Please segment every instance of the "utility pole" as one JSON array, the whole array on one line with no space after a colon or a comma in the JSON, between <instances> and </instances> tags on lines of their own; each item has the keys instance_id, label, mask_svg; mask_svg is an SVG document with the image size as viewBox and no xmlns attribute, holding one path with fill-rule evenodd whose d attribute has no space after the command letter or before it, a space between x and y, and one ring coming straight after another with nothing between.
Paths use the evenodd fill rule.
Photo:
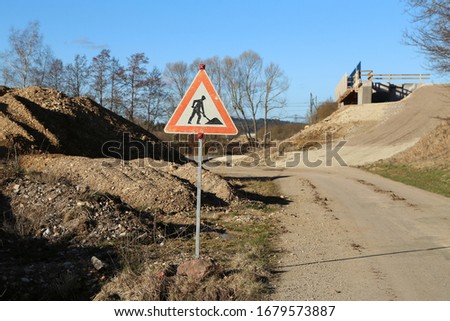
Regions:
<instances>
[{"instance_id":1,"label":"utility pole","mask_svg":"<svg viewBox=\"0 0 450 321\"><path fill-rule=\"evenodd\" d=\"M313 110L316 110L317 108L317 95L315 98L311 92L310 94L310 117L309 121L310 125L311 125L313 121L312 116L313 118Z\"/></svg>"}]
</instances>

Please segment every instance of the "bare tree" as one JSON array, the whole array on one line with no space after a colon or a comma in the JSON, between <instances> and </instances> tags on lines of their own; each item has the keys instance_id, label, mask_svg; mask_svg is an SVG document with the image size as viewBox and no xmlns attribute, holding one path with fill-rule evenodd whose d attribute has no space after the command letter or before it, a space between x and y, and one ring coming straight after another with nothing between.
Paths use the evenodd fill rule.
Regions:
<instances>
[{"instance_id":1,"label":"bare tree","mask_svg":"<svg viewBox=\"0 0 450 321\"><path fill-rule=\"evenodd\" d=\"M126 82L129 92L128 103L126 107L126 116L130 121L134 121L136 110L141 106L139 106L141 91L145 83L147 76L147 70L144 66L148 63L148 59L144 53L137 53L132 55L128 59L128 65L126 69Z\"/></svg>"},{"instance_id":2,"label":"bare tree","mask_svg":"<svg viewBox=\"0 0 450 321\"><path fill-rule=\"evenodd\" d=\"M58 90L62 89L64 85L64 66L62 60L58 59L53 59L50 64L47 77L46 76L46 81L45 85L48 87Z\"/></svg>"},{"instance_id":3,"label":"bare tree","mask_svg":"<svg viewBox=\"0 0 450 321\"><path fill-rule=\"evenodd\" d=\"M113 57L110 62L110 66L109 81L110 87L109 96L105 100L106 104L108 105L110 110L116 113L121 113L124 105L124 96L123 92L125 84L126 77L126 73L124 67L120 65L119 60Z\"/></svg>"},{"instance_id":4,"label":"bare tree","mask_svg":"<svg viewBox=\"0 0 450 321\"><path fill-rule=\"evenodd\" d=\"M180 101L184 96L192 80L193 67L188 67L187 63L180 61L173 63L167 63L163 74L164 76L164 81L167 87L167 94L166 101L167 107L165 113L166 113L165 117L170 119L170 117ZM197 69L198 72L198 66Z\"/></svg>"},{"instance_id":5,"label":"bare tree","mask_svg":"<svg viewBox=\"0 0 450 321\"><path fill-rule=\"evenodd\" d=\"M4 62L4 68L9 69L2 74L10 76L10 80L14 86L18 86L25 87L32 84L32 75L33 69L37 68L43 47L43 37L40 31L40 27L39 22L35 21L29 23L24 30L12 29L11 30L9 38L10 49L1 55Z\"/></svg>"},{"instance_id":6,"label":"bare tree","mask_svg":"<svg viewBox=\"0 0 450 321\"><path fill-rule=\"evenodd\" d=\"M262 103L264 111L264 147L267 143L268 131L268 118L269 114L272 110L281 108L286 105L286 100L284 95L289 87L289 83L287 78L284 73L278 65L274 63L270 63L264 70L264 97Z\"/></svg>"},{"instance_id":7,"label":"bare tree","mask_svg":"<svg viewBox=\"0 0 450 321\"><path fill-rule=\"evenodd\" d=\"M426 55L431 67L440 73L450 73L450 0L405 0L407 5L407 12L411 15L414 28L412 31L405 32L404 37L406 43L417 47L420 51Z\"/></svg>"},{"instance_id":8,"label":"bare tree","mask_svg":"<svg viewBox=\"0 0 450 321\"><path fill-rule=\"evenodd\" d=\"M223 64L223 60L216 56L212 56L214 57L203 59L197 58L190 64L189 69L190 73L189 75L192 79L198 73L200 65L203 64L206 66L206 70L208 75L216 90L219 96L223 101L226 97L226 95L222 95L222 90L224 86L224 80L223 71L224 67Z\"/></svg>"},{"instance_id":9,"label":"bare tree","mask_svg":"<svg viewBox=\"0 0 450 321\"><path fill-rule=\"evenodd\" d=\"M12 74L11 70L7 68L3 65L0 70L1 70L1 74L3 82L4 85L7 86L12 85L14 81L14 77Z\"/></svg>"},{"instance_id":10,"label":"bare tree","mask_svg":"<svg viewBox=\"0 0 450 321\"><path fill-rule=\"evenodd\" d=\"M257 116L259 109L261 105L262 93L261 87L262 81L261 79L262 61L261 57L255 52L251 51L244 51L239 57L239 61L240 67L242 71L243 77L243 82L245 98L245 102L246 106L250 112L252 117L253 125L253 129L255 136L256 141L257 139L256 135L257 131Z\"/></svg>"},{"instance_id":11,"label":"bare tree","mask_svg":"<svg viewBox=\"0 0 450 321\"><path fill-rule=\"evenodd\" d=\"M244 104L244 93L243 84L244 80L242 71L239 64L238 59L227 57L223 59L223 76L224 80L225 94L233 109L235 114L239 121L239 124L243 130L249 142L251 142L251 136L249 122L248 118L245 111Z\"/></svg>"},{"instance_id":12,"label":"bare tree","mask_svg":"<svg viewBox=\"0 0 450 321\"><path fill-rule=\"evenodd\" d=\"M109 79L110 63L110 50L103 49L97 56L93 57L90 69L92 80L91 87L94 92L94 97L98 100L99 104L103 106L103 100L108 83Z\"/></svg>"},{"instance_id":13,"label":"bare tree","mask_svg":"<svg viewBox=\"0 0 450 321\"><path fill-rule=\"evenodd\" d=\"M39 52L37 53L35 63L31 70L31 84L39 86L45 86L50 68L53 60L54 60L53 54L49 46L43 46Z\"/></svg>"},{"instance_id":14,"label":"bare tree","mask_svg":"<svg viewBox=\"0 0 450 321\"><path fill-rule=\"evenodd\" d=\"M206 69L209 77L214 85L216 90L218 94L221 98L225 98L225 97L222 93L223 86L224 81L223 76L223 63L221 59L217 56L213 56L212 58L205 59L202 63L206 64Z\"/></svg>"},{"instance_id":15,"label":"bare tree","mask_svg":"<svg viewBox=\"0 0 450 321\"><path fill-rule=\"evenodd\" d=\"M144 84L145 100L145 110L146 124L147 130L150 130L152 126L161 115L162 109L162 105L164 102L166 95L164 88L164 84L162 80L162 75L158 68L154 67L150 73Z\"/></svg>"},{"instance_id":16,"label":"bare tree","mask_svg":"<svg viewBox=\"0 0 450 321\"><path fill-rule=\"evenodd\" d=\"M73 97L77 97L83 95L85 92L85 87L88 83L88 78L89 72L87 60L86 56L77 54L74 59L73 64L68 64L66 67L66 92Z\"/></svg>"},{"instance_id":17,"label":"bare tree","mask_svg":"<svg viewBox=\"0 0 450 321\"><path fill-rule=\"evenodd\" d=\"M164 73L168 87L172 94L176 97L175 99L179 101L181 100L188 89L191 81L192 72L188 67L188 65L184 62L179 61L174 63L167 63Z\"/></svg>"}]
</instances>

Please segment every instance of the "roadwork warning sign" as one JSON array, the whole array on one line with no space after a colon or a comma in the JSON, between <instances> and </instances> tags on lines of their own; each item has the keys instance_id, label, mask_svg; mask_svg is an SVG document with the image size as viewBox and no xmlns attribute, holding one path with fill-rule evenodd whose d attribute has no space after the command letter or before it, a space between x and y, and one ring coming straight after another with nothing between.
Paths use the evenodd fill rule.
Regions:
<instances>
[{"instance_id":1,"label":"roadwork warning sign","mask_svg":"<svg viewBox=\"0 0 450 321\"><path fill-rule=\"evenodd\" d=\"M237 134L237 129L222 102L204 68L201 67L195 78L164 129L166 133L197 133L220 135L233 135Z\"/></svg>"}]
</instances>

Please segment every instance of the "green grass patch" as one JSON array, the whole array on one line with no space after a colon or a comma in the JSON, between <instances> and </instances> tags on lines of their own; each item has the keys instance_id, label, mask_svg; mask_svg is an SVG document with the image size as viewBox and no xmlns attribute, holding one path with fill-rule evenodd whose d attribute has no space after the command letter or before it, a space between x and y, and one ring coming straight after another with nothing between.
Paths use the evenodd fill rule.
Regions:
<instances>
[{"instance_id":1,"label":"green grass patch","mask_svg":"<svg viewBox=\"0 0 450 321\"><path fill-rule=\"evenodd\" d=\"M382 164L378 164L361 167L373 173L374 173L393 180L401 182L405 184L413 186L448 197L450 197L450 169L434 168L417 168L407 164L389 163Z\"/></svg>"},{"instance_id":2,"label":"green grass patch","mask_svg":"<svg viewBox=\"0 0 450 321\"><path fill-rule=\"evenodd\" d=\"M275 182L271 179L270 178L268 179L256 179L247 181L242 183L243 184L242 189L244 191L256 193L264 197L276 197L280 195L280 193L278 187Z\"/></svg>"}]
</instances>

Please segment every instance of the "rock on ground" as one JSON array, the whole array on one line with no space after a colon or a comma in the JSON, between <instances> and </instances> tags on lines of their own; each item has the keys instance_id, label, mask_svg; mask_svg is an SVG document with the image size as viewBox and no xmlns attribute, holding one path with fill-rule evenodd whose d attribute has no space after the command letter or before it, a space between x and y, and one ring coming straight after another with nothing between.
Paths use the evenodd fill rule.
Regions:
<instances>
[{"instance_id":1,"label":"rock on ground","mask_svg":"<svg viewBox=\"0 0 450 321\"><path fill-rule=\"evenodd\" d=\"M215 263L212 259L208 258L199 258L184 262L178 266L177 271L177 275L186 276L199 280L201 280L209 276L217 273L221 270L220 266Z\"/></svg>"}]
</instances>

